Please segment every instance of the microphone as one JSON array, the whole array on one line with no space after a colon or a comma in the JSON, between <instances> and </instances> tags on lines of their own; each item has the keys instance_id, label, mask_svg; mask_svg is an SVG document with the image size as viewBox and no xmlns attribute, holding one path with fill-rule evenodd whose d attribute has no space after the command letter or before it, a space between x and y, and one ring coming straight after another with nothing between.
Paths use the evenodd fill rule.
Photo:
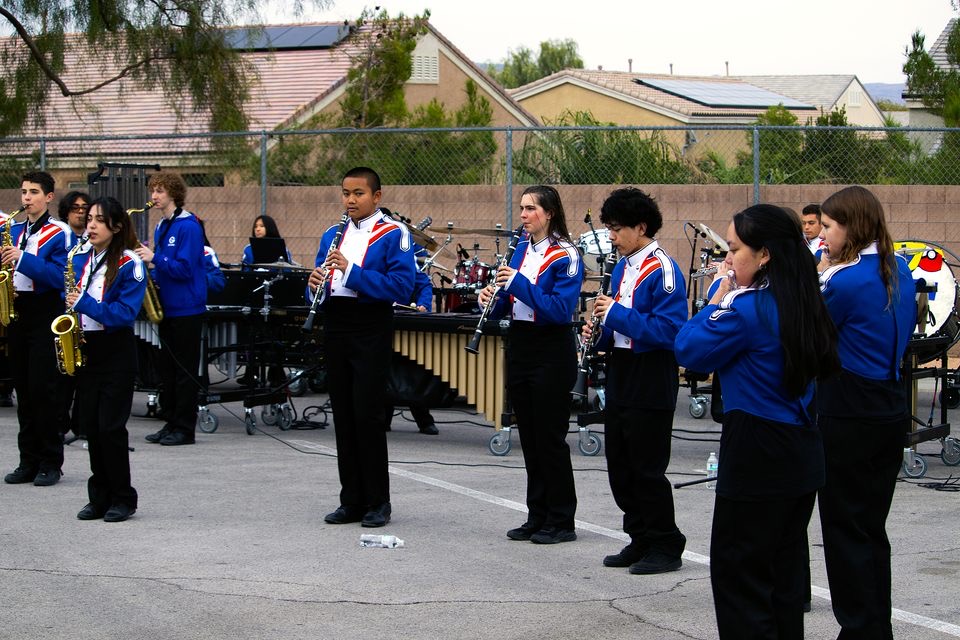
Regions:
<instances>
[{"instance_id":1,"label":"microphone","mask_svg":"<svg viewBox=\"0 0 960 640\"><path fill-rule=\"evenodd\" d=\"M452 284L453 280L442 273L440 273L440 279L442 284Z\"/></svg>"},{"instance_id":2,"label":"microphone","mask_svg":"<svg viewBox=\"0 0 960 640\"><path fill-rule=\"evenodd\" d=\"M457 253L458 257L462 260L469 260L469 253L463 247L459 242L457 245Z\"/></svg>"}]
</instances>

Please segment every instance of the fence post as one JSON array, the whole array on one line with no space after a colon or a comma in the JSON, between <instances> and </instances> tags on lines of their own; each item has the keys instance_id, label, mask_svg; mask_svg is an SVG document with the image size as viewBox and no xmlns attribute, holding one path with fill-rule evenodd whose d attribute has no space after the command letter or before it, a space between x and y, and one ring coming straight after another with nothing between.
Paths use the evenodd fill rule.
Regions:
<instances>
[{"instance_id":1,"label":"fence post","mask_svg":"<svg viewBox=\"0 0 960 640\"><path fill-rule=\"evenodd\" d=\"M268 183L267 166L267 134L264 129L260 131L260 184L261 192L260 215L263 216L267 214L267 187Z\"/></svg>"},{"instance_id":2,"label":"fence post","mask_svg":"<svg viewBox=\"0 0 960 640\"><path fill-rule=\"evenodd\" d=\"M513 229L512 212L513 212L512 201L512 188L513 184L512 165L512 128L508 127L506 131L506 138L505 142L506 150L506 176L505 183L506 187L505 200L506 211L505 212L506 229Z\"/></svg>"},{"instance_id":3,"label":"fence post","mask_svg":"<svg viewBox=\"0 0 960 640\"><path fill-rule=\"evenodd\" d=\"M760 152L759 137L760 133L758 128L754 126L753 133L753 183L754 191L753 204L758 204L760 201Z\"/></svg>"},{"instance_id":4,"label":"fence post","mask_svg":"<svg viewBox=\"0 0 960 640\"><path fill-rule=\"evenodd\" d=\"M40 171L46 171L47 167L46 147L46 143L45 138L41 137L39 141L40 147Z\"/></svg>"}]
</instances>

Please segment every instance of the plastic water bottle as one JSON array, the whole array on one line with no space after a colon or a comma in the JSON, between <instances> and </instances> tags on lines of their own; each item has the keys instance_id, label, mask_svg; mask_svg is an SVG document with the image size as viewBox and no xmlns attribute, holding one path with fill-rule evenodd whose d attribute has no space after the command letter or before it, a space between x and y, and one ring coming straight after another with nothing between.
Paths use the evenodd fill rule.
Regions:
<instances>
[{"instance_id":1,"label":"plastic water bottle","mask_svg":"<svg viewBox=\"0 0 960 640\"><path fill-rule=\"evenodd\" d=\"M361 547L397 548L402 548L404 545L404 541L392 535L361 534L359 543Z\"/></svg>"},{"instance_id":2,"label":"plastic water bottle","mask_svg":"<svg viewBox=\"0 0 960 640\"><path fill-rule=\"evenodd\" d=\"M718 473L718 459L715 452L710 452L706 464L707 478L716 478ZM705 483L708 489L715 489L716 481L711 480Z\"/></svg>"}]
</instances>

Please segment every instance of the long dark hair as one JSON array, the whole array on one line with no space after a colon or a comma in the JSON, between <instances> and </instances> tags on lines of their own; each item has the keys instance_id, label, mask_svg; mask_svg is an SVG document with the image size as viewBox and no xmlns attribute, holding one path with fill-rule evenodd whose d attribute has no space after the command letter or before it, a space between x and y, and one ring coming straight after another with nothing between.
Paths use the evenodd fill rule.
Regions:
<instances>
[{"instance_id":1,"label":"long dark hair","mask_svg":"<svg viewBox=\"0 0 960 640\"><path fill-rule=\"evenodd\" d=\"M873 193L861 186L850 186L835 193L822 203L821 212L846 228L846 242L840 252L835 256L831 251L831 260L842 263L849 262L855 259L859 253L871 243L876 241L880 262L880 275L888 296L888 303L892 301L896 279L892 276L896 269L895 264L893 241L886 225L883 207L879 200Z\"/></svg>"},{"instance_id":2,"label":"long dark hair","mask_svg":"<svg viewBox=\"0 0 960 640\"><path fill-rule=\"evenodd\" d=\"M534 185L525 189L521 196L529 194L535 196L539 205L546 211L552 214L548 223L547 236L560 238L572 243L566 224L564 209L558 192L554 187L547 185Z\"/></svg>"},{"instance_id":3,"label":"long dark hair","mask_svg":"<svg viewBox=\"0 0 960 640\"><path fill-rule=\"evenodd\" d=\"M784 356L784 386L791 395L801 396L813 378L828 376L841 368L837 351L837 332L821 295L815 259L807 246L798 218L779 207L767 204L758 204L750 207L735 215L733 221L736 233L741 242L757 251L766 248L770 255L769 261L756 277L767 282L778 311L780 340Z\"/></svg>"},{"instance_id":4,"label":"long dark hair","mask_svg":"<svg viewBox=\"0 0 960 640\"><path fill-rule=\"evenodd\" d=\"M109 288L116 276L119 266L119 261L125 249L133 250L137 244L130 218L119 201L112 197L107 196L95 199L91 202L88 214L88 220L93 212L93 208L97 207L105 225L109 227L114 233L112 240L106 251L106 268L104 284L104 292Z\"/></svg>"},{"instance_id":5,"label":"long dark hair","mask_svg":"<svg viewBox=\"0 0 960 640\"><path fill-rule=\"evenodd\" d=\"M251 235L255 237L255 229L257 220L262 221L265 229L265 237L274 238L281 238L276 221L270 215L260 215L255 218L251 231Z\"/></svg>"}]
</instances>

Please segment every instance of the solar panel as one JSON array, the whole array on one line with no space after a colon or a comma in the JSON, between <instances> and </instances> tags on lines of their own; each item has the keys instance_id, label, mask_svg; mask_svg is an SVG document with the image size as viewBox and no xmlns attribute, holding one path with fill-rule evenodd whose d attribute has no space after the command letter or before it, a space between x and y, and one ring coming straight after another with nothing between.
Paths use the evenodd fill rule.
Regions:
<instances>
[{"instance_id":1,"label":"solar panel","mask_svg":"<svg viewBox=\"0 0 960 640\"><path fill-rule=\"evenodd\" d=\"M636 82L697 103L706 106L718 108L765 108L781 104L785 107L795 109L815 109L815 107L791 98L742 82L717 82L697 80L642 79L635 79Z\"/></svg>"},{"instance_id":2,"label":"solar panel","mask_svg":"<svg viewBox=\"0 0 960 640\"><path fill-rule=\"evenodd\" d=\"M342 25L294 25L292 26L268 26L261 29L231 29L226 34L226 39L231 48L252 51L330 48L345 39L350 34L349 27Z\"/></svg>"}]
</instances>

